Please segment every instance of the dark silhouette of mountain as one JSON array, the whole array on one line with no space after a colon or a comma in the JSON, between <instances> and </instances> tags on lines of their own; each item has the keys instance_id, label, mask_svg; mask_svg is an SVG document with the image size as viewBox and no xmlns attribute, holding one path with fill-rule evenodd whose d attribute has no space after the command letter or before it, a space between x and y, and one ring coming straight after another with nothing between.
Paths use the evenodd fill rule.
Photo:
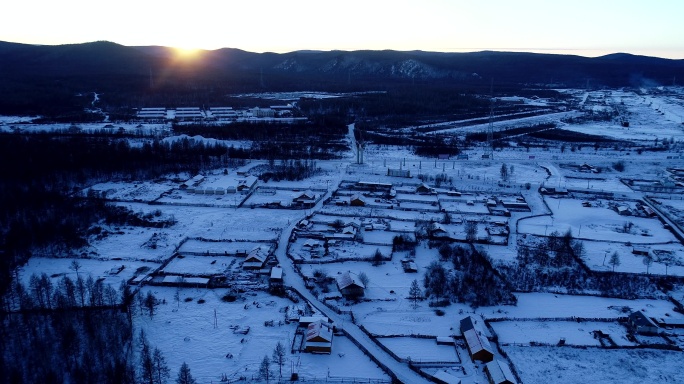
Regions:
<instances>
[{"instance_id":1,"label":"dark silhouette of mountain","mask_svg":"<svg viewBox=\"0 0 684 384\"><path fill-rule=\"evenodd\" d=\"M674 77L684 79L684 60L674 60L618 53L595 58L567 55L483 51L470 53L449 53L414 51L297 51L283 54L250 52L227 48L210 51L199 51L196 55L184 57L171 48L155 46L130 47L104 41L90 43L47 46L0 42L0 92L19 94L23 102L16 102L0 96L0 112L23 105L37 106L26 93L93 92L116 93L122 98L134 96L198 92L225 94L240 92L299 90L335 91L380 89L394 85L438 84L484 90L489 88L492 78L498 87L564 87L633 86L671 84Z\"/></svg>"}]
</instances>

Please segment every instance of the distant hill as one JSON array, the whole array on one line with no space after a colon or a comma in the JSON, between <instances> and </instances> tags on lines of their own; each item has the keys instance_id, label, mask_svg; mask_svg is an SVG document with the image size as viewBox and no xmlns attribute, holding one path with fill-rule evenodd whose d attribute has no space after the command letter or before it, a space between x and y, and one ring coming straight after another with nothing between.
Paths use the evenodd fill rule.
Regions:
<instances>
[{"instance_id":1,"label":"distant hill","mask_svg":"<svg viewBox=\"0 0 684 384\"><path fill-rule=\"evenodd\" d=\"M498 87L522 86L549 87L609 86L613 87L670 84L674 78L684 79L684 60L672 60L619 53L595 58L567 55L501 52L446 53L414 51L297 51L283 54L267 53L254 53L228 48L211 51L200 51L194 58L181 58L170 48L156 46L132 47L102 41L80 44L45 46L0 42L0 92L12 92L25 101L17 102L0 96L0 111L34 104L29 95L36 92L78 92L93 91L119 94L122 98L153 93L170 95L180 92L214 92L221 93L287 90L311 90L330 91L376 89L399 84L435 84L487 89L492 79Z\"/></svg>"}]
</instances>

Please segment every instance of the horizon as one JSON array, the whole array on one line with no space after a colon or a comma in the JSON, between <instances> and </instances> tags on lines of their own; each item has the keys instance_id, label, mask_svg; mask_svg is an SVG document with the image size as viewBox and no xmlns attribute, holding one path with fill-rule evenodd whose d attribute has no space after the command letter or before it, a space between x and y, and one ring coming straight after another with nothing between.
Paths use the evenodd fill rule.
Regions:
<instances>
[{"instance_id":1,"label":"horizon","mask_svg":"<svg viewBox=\"0 0 684 384\"><path fill-rule=\"evenodd\" d=\"M232 48L258 53L271 52L384 50L442 52L464 52L493 51L568 54L589 57L618 53L674 59L684 59L684 25L678 18L684 11L684 3L673 0L658 1L657 7L635 0L594 2L587 0L580 0L570 3L551 3L541 0L525 0L514 4L501 0L492 0L475 4L466 1L416 0L366 2L351 0L342 6L305 0L295 0L286 3L268 0L255 3L216 4L202 0L190 7L180 1L170 1L161 6L124 0L107 9L97 8L82 0L67 0L57 3L34 0L7 4L6 15L14 15L0 24L0 40L35 45L58 45L94 41L109 41L128 46L162 46L190 50Z\"/></svg>"},{"instance_id":2,"label":"horizon","mask_svg":"<svg viewBox=\"0 0 684 384\"><path fill-rule=\"evenodd\" d=\"M442 51L419 49L393 49L389 48L371 49L367 48L353 49L339 49L335 48L327 49L300 49L285 51L259 51L246 49L238 47L223 47L206 49L204 48L188 48L156 44L144 45L130 45L108 40L99 40L76 42L68 42L56 44L46 44L0 40L2 42L13 44L20 44L36 46L49 46L54 47L58 46L90 44L100 42L110 43L126 47L159 47L178 51L182 55L186 55L191 56L199 52L211 52L226 49L240 50L246 52L258 54L269 53L280 54L284 54L296 52L326 52L385 51L408 52L445 53L472 53L487 52L510 53L523 53L578 56L588 58L596 58L610 55L623 54L672 60L684 60L684 58L675 58L639 53L623 51L567 49L546 49L524 48L506 48L502 47L484 48L474 48L470 49L464 48L447 51ZM588 54L585 52L596 52L593 54Z\"/></svg>"}]
</instances>

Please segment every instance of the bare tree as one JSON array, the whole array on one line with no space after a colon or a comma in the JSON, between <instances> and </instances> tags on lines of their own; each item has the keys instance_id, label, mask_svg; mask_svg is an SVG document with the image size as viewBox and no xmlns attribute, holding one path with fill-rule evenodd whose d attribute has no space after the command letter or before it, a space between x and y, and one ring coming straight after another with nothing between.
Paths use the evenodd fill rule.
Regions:
<instances>
[{"instance_id":1,"label":"bare tree","mask_svg":"<svg viewBox=\"0 0 684 384\"><path fill-rule=\"evenodd\" d=\"M477 222L473 221L465 221L465 226L466 240L471 243L475 242L477 238Z\"/></svg>"},{"instance_id":2,"label":"bare tree","mask_svg":"<svg viewBox=\"0 0 684 384\"><path fill-rule=\"evenodd\" d=\"M269 355L265 355L260 365L259 370L259 377L262 379L266 380L266 382L269 382L270 378L270 366L271 362L268 356Z\"/></svg>"},{"instance_id":3,"label":"bare tree","mask_svg":"<svg viewBox=\"0 0 684 384\"><path fill-rule=\"evenodd\" d=\"M509 177L509 172L508 168L505 163L503 163L500 169L500 172L501 178L503 181L507 181Z\"/></svg>"},{"instance_id":4,"label":"bare tree","mask_svg":"<svg viewBox=\"0 0 684 384\"><path fill-rule=\"evenodd\" d=\"M370 279L365 272L361 272L358 276L359 279L362 284L367 288L370 281Z\"/></svg>"},{"instance_id":5,"label":"bare tree","mask_svg":"<svg viewBox=\"0 0 684 384\"><path fill-rule=\"evenodd\" d=\"M615 271L615 268L621 264L620 259L620 257L617 251L615 251L611 256L609 260L609 264L612 266L613 271Z\"/></svg>"},{"instance_id":6,"label":"bare tree","mask_svg":"<svg viewBox=\"0 0 684 384\"><path fill-rule=\"evenodd\" d=\"M158 348L155 348L152 356L153 364L153 370L154 374L155 384L164 384L170 376L170 370L162 353Z\"/></svg>"},{"instance_id":7,"label":"bare tree","mask_svg":"<svg viewBox=\"0 0 684 384\"><path fill-rule=\"evenodd\" d=\"M273 351L272 357L272 361L279 366L279 376L282 377L282 366L284 365L286 353L286 350L283 344L279 341L278 341Z\"/></svg>"},{"instance_id":8,"label":"bare tree","mask_svg":"<svg viewBox=\"0 0 684 384\"><path fill-rule=\"evenodd\" d=\"M646 266L647 270L647 275L649 274L649 270L654 261L652 256L649 254L643 258L643 264Z\"/></svg>"},{"instance_id":9,"label":"bare tree","mask_svg":"<svg viewBox=\"0 0 684 384\"><path fill-rule=\"evenodd\" d=\"M81 264L78 262L79 261L74 259L71 263L69 267L69 268L77 273L77 278L79 275L79 271L81 268Z\"/></svg>"},{"instance_id":10,"label":"bare tree","mask_svg":"<svg viewBox=\"0 0 684 384\"><path fill-rule=\"evenodd\" d=\"M148 311L151 319L153 317L155 309L157 305L157 300L153 293L150 291L148 291L146 297L145 295L144 304Z\"/></svg>"}]
</instances>

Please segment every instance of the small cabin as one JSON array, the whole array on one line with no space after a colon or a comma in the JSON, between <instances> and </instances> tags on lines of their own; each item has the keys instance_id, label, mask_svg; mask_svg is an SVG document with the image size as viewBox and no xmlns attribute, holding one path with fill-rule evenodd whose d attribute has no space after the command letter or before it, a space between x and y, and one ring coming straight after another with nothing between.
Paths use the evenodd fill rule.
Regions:
<instances>
[{"instance_id":1,"label":"small cabin","mask_svg":"<svg viewBox=\"0 0 684 384\"><path fill-rule=\"evenodd\" d=\"M305 351L315 353L331 353L332 349L333 332L331 324L319 320L308 325L305 336L306 336L305 343Z\"/></svg>"},{"instance_id":2,"label":"small cabin","mask_svg":"<svg viewBox=\"0 0 684 384\"><path fill-rule=\"evenodd\" d=\"M345 298L350 298L352 299L364 296L365 285L360 280L357 275L346 272L336 279L337 285L340 292Z\"/></svg>"},{"instance_id":3,"label":"small cabin","mask_svg":"<svg viewBox=\"0 0 684 384\"><path fill-rule=\"evenodd\" d=\"M638 334L647 335L656 335L659 333L660 329L654 321L652 320L641 311L637 311L630 314L629 319L629 324L633 331Z\"/></svg>"}]
</instances>

